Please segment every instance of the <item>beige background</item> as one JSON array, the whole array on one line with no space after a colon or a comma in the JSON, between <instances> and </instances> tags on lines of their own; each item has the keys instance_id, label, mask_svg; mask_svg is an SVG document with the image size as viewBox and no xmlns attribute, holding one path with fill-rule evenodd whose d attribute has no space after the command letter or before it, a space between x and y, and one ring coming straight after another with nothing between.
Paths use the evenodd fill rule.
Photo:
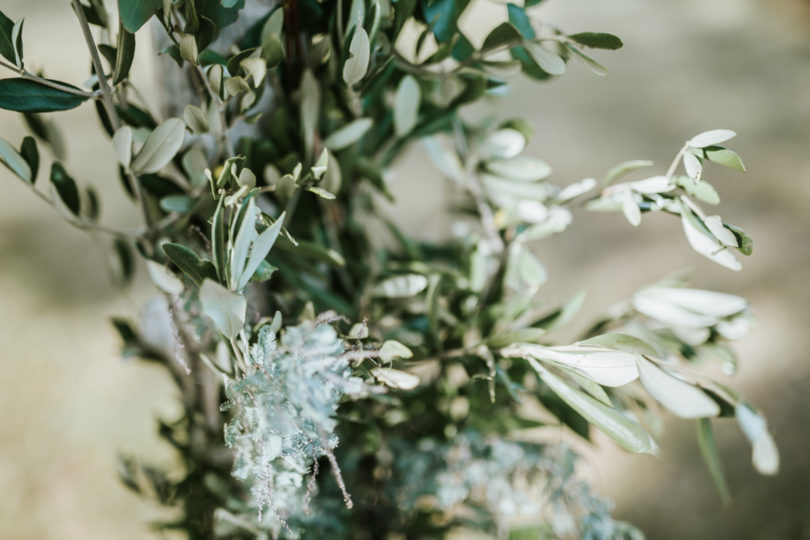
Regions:
<instances>
[{"instance_id":1,"label":"beige background","mask_svg":"<svg viewBox=\"0 0 810 540\"><path fill-rule=\"evenodd\" d=\"M695 268L695 285L744 295L752 301L759 323L753 335L739 346L741 369L735 383L765 411L782 453L782 474L775 478L760 478L750 468L750 451L732 421L719 423L719 438L735 502L729 510L721 507L698 456L691 424L670 420L661 458L626 456L606 442L585 464L601 492L617 501L617 514L643 527L651 538L810 538L810 476L808 378L810 245L807 240L810 194L810 6L797 0L641 1L557 0L535 11L568 31L601 30L620 34L626 45L621 52L594 53L611 71L607 78L596 77L580 64L572 64L567 75L549 84L517 83L508 99L492 102L493 112L527 118L537 127L529 152L550 162L559 185L602 174L620 160L648 158L665 167L686 137L721 126L739 132L732 146L742 155L750 172L744 176L714 167L708 171L724 201L720 212L728 221L742 226L755 237L755 251L738 274L713 265L689 250L676 219L648 216L639 230L633 229L618 215L577 215L569 233L538 246L551 277L545 291L549 300L561 300L584 284L591 292L587 306L592 314L646 283L684 266ZM117 341L107 321L109 315L135 315L150 291L142 282L125 295L112 289L103 267L104 243L70 227L3 168L0 172L0 407L0 538L31 539L149 538L144 522L160 516L160 510L123 490L114 476L116 452L124 451L166 462L171 456L154 438L154 415L173 415L172 389L161 372L118 358ZM81 84L88 72L83 43L66 2L4 0L2 10L13 19L25 15L26 56L31 67L46 67L48 76ZM54 116L66 135L73 175L103 192L103 220L135 226L139 220L120 192L108 148L90 106ZM398 218L416 234L430 235L445 225L423 194L444 192L417 148L397 165ZM480 0L484 15L464 21L477 32L503 16L503 6ZM0 111L1 136L18 145L24 131L16 115ZM146 50L141 48L135 69L148 96L154 96Z\"/></svg>"}]
</instances>

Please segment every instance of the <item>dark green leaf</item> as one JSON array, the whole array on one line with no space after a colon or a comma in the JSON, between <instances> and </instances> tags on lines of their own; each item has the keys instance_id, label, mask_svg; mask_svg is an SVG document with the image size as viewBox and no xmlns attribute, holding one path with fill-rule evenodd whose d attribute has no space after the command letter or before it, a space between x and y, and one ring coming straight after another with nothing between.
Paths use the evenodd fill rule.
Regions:
<instances>
[{"instance_id":1,"label":"dark green leaf","mask_svg":"<svg viewBox=\"0 0 810 540\"><path fill-rule=\"evenodd\" d=\"M45 112L66 110L75 108L88 99L88 97L53 88L25 78L9 78L0 80L0 108L20 112ZM80 90L66 83L57 81L50 81L76 90Z\"/></svg>"},{"instance_id":2,"label":"dark green leaf","mask_svg":"<svg viewBox=\"0 0 810 540\"><path fill-rule=\"evenodd\" d=\"M98 218L100 213L100 204L98 196L96 192L92 187L88 186L85 190L86 198L85 196L86 204L83 208L84 212L88 219L95 222Z\"/></svg>"},{"instance_id":3,"label":"dark green leaf","mask_svg":"<svg viewBox=\"0 0 810 540\"><path fill-rule=\"evenodd\" d=\"M113 279L121 286L128 284L133 278L135 269L134 260L130 246L123 238L116 238L113 243L113 247L116 258L114 261L116 267L112 270L113 274Z\"/></svg>"},{"instance_id":4,"label":"dark green leaf","mask_svg":"<svg viewBox=\"0 0 810 540\"><path fill-rule=\"evenodd\" d=\"M536 37L536 35L530 20L526 14L524 9L514 4L508 4L507 6L509 22L517 29L524 38L528 39L532 39Z\"/></svg>"},{"instance_id":5,"label":"dark green leaf","mask_svg":"<svg viewBox=\"0 0 810 540\"><path fill-rule=\"evenodd\" d=\"M30 136L25 136L21 145L20 154L28 164L31 170L31 182L35 183L38 171L40 160L38 151L35 139Z\"/></svg>"},{"instance_id":6,"label":"dark green leaf","mask_svg":"<svg viewBox=\"0 0 810 540\"><path fill-rule=\"evenodd\" d=\"M117 51L113 75L113 84L118 84L126 78L128 74L134 59L135 49L135 35L127 30L121 22L119 25L119 33L117 43Z\"/></svg>"},{"instance_id":7,"label":"dark green leaf","mask_svg":"<svg viewBox=\"0 0 810 540\"><path fill-rule=\"evenodd\" d=\"M191 278L198 286L202 284L203 280L207 278L217 281L217 274L214 265L209 261L201 259L193 250L183 245L172 243L164 243L162 247L167 256L177 267Z\"/></svg>"},{"instance_id":8,"label":"dark green leaf","mask_svg":"<svg viewBox=\"0 0 810 540\"><path fill-rule=\"evenodd\" d=\"M119 13L121 21L128 31L134 33L145 23L162 8L163 4L162 0L118 0Z\"/></svg>"},{"instance_id":9,"label":"dark green leaf","mask_svg":"<svg viewBox=\"0 0 810 540\"><path fill-rule=\"evenodd\" d=\"M614 35L607 33L584 32L571 35L568 36L568 38L584 46L594 48L616 50L623 46L621 39Z\"/></svg>"},{"instance_id":10,"label":"dark green leaf","mask_svg":"<svg viewBox=\"0 0 810 540\"><path fill-rule=\"evenodd\" d=\"M78 190L75 182L58 162L54 162L51 169L50 179L60 199L70 211L73 215L78 215L80 211L80 199Z\"/></svg>"},{"instance_id":11,"label":"dark green leaf","mask_svg":"<svg viewBox=\"0 0 810 540\"><path fill-rule=\"evenodd\" d=\"M261 282L266 281L271 278L273 274L278 268L272 265L268 262L266 260L262 260L257 269L252 276L251 280L255 282Z\"/></svg>"},{"instance_id":12,"label":"dark green leaf","mask_svg":"<svg viewBox=\"0 0 810 540\"><path fill-rule=\"evenodd\" d=\"M14 22L3 13L0 10L0 54L12 63L16 63L15 52L12 37Z\"/></svg>"},{"instance_id":13,"label":"dark green leaf","mask_svg":"<svg viewBox=\"0 0 810 540\"><path fill-rule=\"evenodd\" d=\"M482 46L482 50L490 50L509 43L513 43L521 39L521 34L515 26L508 22L504 22L492 30L486 38Z\"/></svg>"},{"instance_id":14,"label":"dark green leaf","mask_svg":"<svg viewBox=\"0 0 810 540\"><path fill-rule=\"evenodd\" d=\"M731 231L735 236L738 242L739 247L737 248L743 255L751 255L753 251L753 239L742 229L736 226L723 223L724 227Z\"/></svg>"}]
</instances>

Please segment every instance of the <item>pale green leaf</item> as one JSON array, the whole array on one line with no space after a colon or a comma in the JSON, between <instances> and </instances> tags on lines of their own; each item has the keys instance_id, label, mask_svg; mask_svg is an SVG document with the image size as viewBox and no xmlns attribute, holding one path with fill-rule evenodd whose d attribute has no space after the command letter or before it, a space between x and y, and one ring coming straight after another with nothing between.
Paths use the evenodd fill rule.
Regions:
<instances>
[{"instance_id":1,"label":"pale green leaf","mask_svg":"<svg viewBox=\"0 0 810 540\"><path fill-rule=\"evenodd\" d=\"M705 418L719 415L720 409L716 402L700 389L672 375L645 358L638 358L638 363L640 379L648 393L670 411L682 418Z\"/></svg>"},{"instance_id":2,"label":"pale green leaf","mask_svg":"<svg viewBox=\"0 0 810 540\"><path fill-rule=\"evenodd\" d=\"M415 78L410 75L406 75L400 82L396 91L394 109L394 121L395 133L400 137L408 134L417 125L421 97L421 93L419 85Z\"/></svg>"},{"instance_id":3,"label":"pale green leaf","mask_svg":"<svg viewBox=\"0 0 810 540\"><path fill-rule=\"evenodd\" d=\"M243 328L245 320L247 306L245 297L240 294L230 291L218 283L209 279L205 279L199 291L199 296L203 313L213 320L219 332L230 339L235 338Z\"/></svg>"},{"instance_id":4,"label":"pale green leaf","mask_svg":"<svg viewBox=\"0 0 810 540\"><path fill-rule=\"evenodd\" d=\"M324 142L325 146L334 152L339 151L350 146L358 141L373 125L373 120L370 118L359 118L331 133Z\"/></svg>"},{"instance_id":5,"label":"pale green leaf","mask_svg":"<svg viewBox=\"0 0 810 540\"><path fill-rule=\"evenodd\" d=\"M704 132L695 136L686 143L693 148L702 148L717 145L734 137L737 134L733 131L725 129L717 129Z\"/></svg>"},{"instance_id":6,"label":"pale green leaf","mask_svg":"<svg viewBox=\"0 0 810 540\"><path fill-rule=\"evenodd\" d=\"M131 165L132 170L138 174L158 172L170 162L183 144L185 133L185 124L180 118L170 118L159 125L149 136L141 149L134 158Z\"/></svg>"},{"instance_id":7,"label":"pale green leaf","mask_svg":"<svg viewBox=\"0 0 810 540\"><path fill-rule=\"evenodd\" d=\"M23 180L29 183L33 183L32 171L29 165L14 147L4 139L0 139L0 160L14 173Z\"/></svg>"},{"instance_id":8,"label":"pale green leaf","mask_svg":"<svg viewBox=\"0 0 810 540\"><path fill-rule=\"evenodd\" d=\"M351 87L358 83L365 76L368 69L370 54L370 45L368 35L362 27L358 27L354 35L349 48L349 57L344 64L343 71L343 78L347 85Z\"/></svg>"},{"instance_id":9,"label":"pale green leaf","mask_svg":"<svg viewBox=\"0 0 810 540\"><path fill-rule=\"evenodd\" d=\"M411 358L413 355L412 351L407 347L401 343L395 340L386 340L383 344L379 351L379 356L382 361L388 363L396 359L404 359Z\"/></svg>"}]
</instances>

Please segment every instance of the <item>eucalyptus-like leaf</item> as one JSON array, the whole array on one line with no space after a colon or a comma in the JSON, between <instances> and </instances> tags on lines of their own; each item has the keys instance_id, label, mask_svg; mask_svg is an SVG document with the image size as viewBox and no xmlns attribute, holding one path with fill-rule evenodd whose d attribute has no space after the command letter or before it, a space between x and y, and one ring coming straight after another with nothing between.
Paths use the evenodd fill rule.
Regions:
<instances>
[{"instance_id":1,"label":"eucalyptus-like leaf","mask_svg":"<svg viewBox=\"0 0 810 540\"><path fill-rule=\"evenodd\" d=\"M157 172L167 165L174 157L182 145L185 137L185 123L180 118L170 118L159 125L155 130L151 132L141 149L132 161L131 168L136 174L151 173Z\"/></svg>"},{"instance_id":2,"label":"eucalyptus-like leaf","mask_svg":"<svg viewBox=\"0 0 810 540\"><path fill-rule=\"evenodd\" d=\"M526 42L524 45L531 57L541 69L551 75L560 75L565 73L566 69L564 60L557 53L553 52L536 42Z\"/></svg>"},{"instance_id":3,"label":"eucalyptus-like leaf","mask_svg":"<svg viewBox=\"0 0 810 540\"><path fill-rule=\"evenodd\" d=\"M349 47L349 57L344 64L343 71L343 79L348 86L352 87L365 77L368 69L370 54L370 46L368 34L360 25L356 30Z\"/></svg>"},{"instance_id":4,"label":"eucalyptus-like leaf","mask_svg":"<svg viewBox=\"0 0 810 540\"><path fill-rule=\"evenodd\" d=\"M412 357L413 355L412 351L407 347L401 343L395 340L386 340L383 344L379 351L379 357L384 362L389 363L396 359L407 359Z\"/></svg>"},{"instance_id":5,"label":"eucalyptus-like leaf","mask_svg":"<svg viewBox=\"0 0 810 540\"><path fill-rule=\"evenodd\" d=\"M149 276L155 285L162 291L168 294L175 295L180 295L184 289L182 281L172 272L164 266L148 259L146 262Z\"/></svg>"},{"instance_id":6,"label":"eucalyptus-like leaf","mask_svg":"<svg viewBox=\"0 0 810 540\"><path fill-rule=\"evenodd\" d=\"M230 339L235 338L243 328L245 320L247 304L244 296L238 293L230 291L218 283L209 279L205 279L199 291L199 296L203 313L213 321L221 334Z\"/></svg>"},{"instance_id":7,"label":"eucalyptus-like leaf","mask_svg":"<svg viewBox=\"0 0 810 540\"><path fill-rule=\"evenodd\" d=\"M677 416L684 418L704 418L720 415L720 409L716 402L700 389L674 376L645 358L640 357L637 361L641 382L649 394Z\"/></svg>"},{"instance_id":8,"label":"eucalyptus-like leaf","mask_svg":"<svg viewBox=\"0 0 810 540\"><path fill-rule=\"evenodd\" d=\"M324 145L332 151L337 152L354 144L373 126L373 120L369 118L359 118L331 133L324 142Z\"/></svg>"},{"instance_id":9,"label":"eucalyptus-like leaf","mask_svg":"<svg viewBox=\"0 0 810 540\"><path fill-rule=\"evenodd\" d=\"M518 156L507 159L495 159L491 160L486 163L486 168L493 173L499 176L510 179L530 182L543 180L550 176L552 171L550 166L542 160L526 156Z\"/></svg>"},{"instance_id":10,"label":"eucalyptus-like leaf","mask_svg":"<svg viewBox=\"0 0 810 540\"><path fill-rule=\"evenodd\" d=\"M409 274L391 277L376 284L372 290L374 295L391 298L408 298L424 290L428 284L428 280L425 276L418 274Z\"/></svg>"},{"instance_id":11,"label":"eucalyptus-like leaf","mask_svg":"<svg viewBox=\"0 0 810 540\"><path fill-rule=\"evenodd\" d=\"M574 388L546 369L536 361L530 359L530 363L535 369L544 383L557 395L586 419L604 432L626 450L638 453L652 453L653 445L649 435L639 424L625 416L617 410Z\"/></svg>"},{"instance_id":12,"label":"eucalyptus-like leaf","mask_svg":"<svg viewBox=\"0 0 810 540\"><path fill-rule=\"evenodd\" d=\"M400 137L407 135L416 126L418 118L421 96L421 92L417 81L412 75L407 75L400 81L395 95L394 110L394 121L395 133Z\"/></svg>"},{"instance_id":13,"label":"eucalyptus-like leaf","mask_svg":"<svg viewBox=\"0 0 810 540\"><path fill-rule=\"evenodd\" d=\"M410 373L403 371L385 367L376 367L371 370L372 375L379 381L389 387L401 390L412 390L418 386L420 382L419 377Z\"/></svg>"},{"instance_id":14,"label":"eucalyptus-like leaf","mask_svg":"<svg viewBox=\"0 0 810 540\"><path fill-rule=\"evenodd\" d=\"M727 129L717 129L704 132L691 138L687 143L691 148L703 148L717 145L730 139L737 135L735 132Z\"/></svg>"},{"instance_id":15,"label":"eucalyptus-like leaf","mask_svg":"<svg viewBox=\"0 0 810 540\"><path fill-rule=\"evenodd\" d=\"M133 134L133 129L129 126L121 126L115 133L112 140L115 153L119 163L126 169L130 166L132 154Z\"/></svg>"}]
</instances>

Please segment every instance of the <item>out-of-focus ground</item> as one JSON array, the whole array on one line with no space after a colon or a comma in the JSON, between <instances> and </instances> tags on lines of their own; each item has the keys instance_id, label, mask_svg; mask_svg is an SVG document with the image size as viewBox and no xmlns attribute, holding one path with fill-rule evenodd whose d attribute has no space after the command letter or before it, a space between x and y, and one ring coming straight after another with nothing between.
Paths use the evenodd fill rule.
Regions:
<instances>
[{"instance_id":1,"label":"out-of-focus ground","mask_svg":"<svg viewBox=\"0 0 810 540\"><path fill-rule=\"evenodd\" d=\"M646 215L640 229L632 229L620 215L577 215L569 232L538 247L551 276L545 291L550 301L562 300L584 284L591 292L585 310L595 313L647 283L685 266L695 269L695 285L744 295L752 301L760 325L739 347L741 370L733 381L752 402L763 408L782 454L782 473L766 479L751 471L749 447L731 420L715 422L734 502L723 509L699 458L692 423L668 420L660 458L627 456L603 440L586 465L599 491L617 502L617 515L640 526L651 538L810 539L810 405L807 398L810 302L810 213L810 33L810 5L794 0L641 1L556 0L535 11L570 32L598 30L619 34L626 44L622 51L593 54L611 70L607 79L594 76L581 64L571 63L568 74L548 84L517 83L508 98L490 104L494 111L529 119L537 130L529 151L552 164L559 185L602 174L621 160L646 158L665 168L685 139L708 128L732 128L740 134L730 145L742 155L749 170L746 176L709 166L708 175L724 199L719 211L727 221L743 226L755 239L755 251L739 274L717 267L690 250L675 219ZM144 523L163 514L123 489L115 478L115 456L120 450L167 461L170 455L154 435L154 415L173 415L172 389L161 372L119 359L117 339L106 320L111 314L135 316L150 290L142 283L123 295L111 286L104 267L104 243L70 227L3 168L0 172L0 413L0 539L121 539L150 537ZM45 66L50 77L81 83L88 70L80 29L64 22L72 16L66 3L5 0L2 8L12 19L25 15L26 55L30 66ZM55 116L66 136L72 174L102 192L104 222L136 227L138 218L120 193L107 141L101 136L90 106ZM414 233L429 235L446 225L424 194L445 191L418 148L399 163L394 188L399 197L397 215ZM18 145L24 131L17 115L0 111L0 135ZM464 22L470 28L491 27L506 8L481 1L485 15ZM154 96L147 57L140 55L135 68L148 96Z\"/></svg>"}]
</instances>

